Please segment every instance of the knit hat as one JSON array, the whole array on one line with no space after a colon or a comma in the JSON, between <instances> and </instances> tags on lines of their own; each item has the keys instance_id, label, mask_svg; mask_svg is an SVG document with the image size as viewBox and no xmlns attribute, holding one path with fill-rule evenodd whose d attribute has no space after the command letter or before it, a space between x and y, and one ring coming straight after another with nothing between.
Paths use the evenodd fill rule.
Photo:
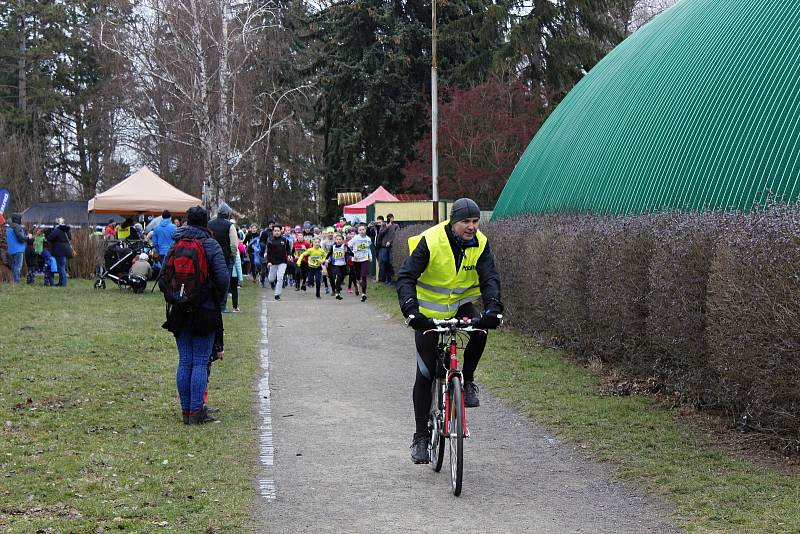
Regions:
<instances>
[{"instance_id":1,"label":"knit hat","mask_svg":"<svg viewBox=\"0 0 800 534\"><path fill-rule=\"evenodd\" d=\"M460 198L454 202L451 208L450 222L453 223L470 218L480 218L480 208L474 201L468 198Z\"/></svg>"},{"instance_id":2,"label":"knit hat","mask_svg":"<svg viewBox=\"0 0 800 534\"><path fill-rule=\"evenodd\" d=\"M20 224L22 223L22 215L19 213L13 213L11 219L13 223Z\"/></svg>"},{"instance_id":3,"label":"knit hat","mask_svg":"<svg viewBox=\"0 0 800 534\"><path fill-rule=\"evenodd\" d=\"M201 206L195 206L190 208L187 212L187 224L194 226L206 227L208 223L208 215L205 209Z\"/></svg>"}]
</instances>

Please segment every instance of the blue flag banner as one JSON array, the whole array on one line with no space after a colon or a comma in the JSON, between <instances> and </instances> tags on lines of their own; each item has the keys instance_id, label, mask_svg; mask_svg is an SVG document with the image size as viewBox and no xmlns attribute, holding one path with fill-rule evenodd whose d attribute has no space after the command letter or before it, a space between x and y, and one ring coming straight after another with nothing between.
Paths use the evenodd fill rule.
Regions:
<instances>
[{"instance_id":1,"label":"blue flag banner","mask_svg":"<svg viewBox=\"0 0 800 534\"><path fill-rule=\"evenodd\" d=\"M0 189L0 214L4 214L9 204L10 200L10 192L6 189Z\"/></svg>"}]
</instances>

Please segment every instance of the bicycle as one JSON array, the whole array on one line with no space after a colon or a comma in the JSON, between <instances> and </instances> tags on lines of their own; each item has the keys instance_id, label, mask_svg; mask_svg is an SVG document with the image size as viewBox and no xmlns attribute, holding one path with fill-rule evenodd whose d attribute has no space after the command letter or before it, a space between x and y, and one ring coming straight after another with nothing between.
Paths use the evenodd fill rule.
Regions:
<instances>
[{"instance_id":1,"label":"bicycle","mask_svg":"<svg viewBox=\"0 0 800 534\"><path fill-rule=\"evenodd\" d=\"M466 420L466 409L463 397L463 377L457 360L459 333L487 332L470 326L470 319L453 319L444 320L432 319L438 328L428 330L424 333L440 332L440 341L437 349L438 353L436 374L432 386L432 402L428 424L431 438L429 452L430 463L435 472L440 472L444 457L445 439L449 439L449 455L452 493L457 497L461 494L463 479L463 440L471 436Z\"/></svg>"}]
</instances>

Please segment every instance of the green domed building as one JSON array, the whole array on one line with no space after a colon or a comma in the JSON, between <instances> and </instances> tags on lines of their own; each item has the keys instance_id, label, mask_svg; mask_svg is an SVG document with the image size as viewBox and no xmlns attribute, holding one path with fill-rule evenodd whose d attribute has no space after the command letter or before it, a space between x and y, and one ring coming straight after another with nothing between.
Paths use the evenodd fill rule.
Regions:
<instances>
[{"instance_id":1,"label":"green domed building","mask_svg":"<svg viewBox=\"0 0 800 534\"><path fill-rule=\"evenodd\" d=\"M574 87L537 133L514 170L495 208L495 219L530 213L572 213L633 214L665 210L746 210L772 199L793 203L800 193L800 0L757 2L750 0L682 0L617 46Z\"/></svg>"}]
</instances>

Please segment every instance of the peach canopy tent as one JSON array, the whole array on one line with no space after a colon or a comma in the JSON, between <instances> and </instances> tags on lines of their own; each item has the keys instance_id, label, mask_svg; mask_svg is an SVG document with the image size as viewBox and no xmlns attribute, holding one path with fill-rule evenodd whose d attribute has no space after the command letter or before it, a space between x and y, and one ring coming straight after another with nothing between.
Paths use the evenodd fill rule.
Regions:
<instances>
[{"instance_id":1,"label":"peach canopy tent","mask_svg":"<svg viewBox=\"0 0 800 534\"><path fill-rule=\"evenodd\" d=\"M397 201L399 200L380 185L376 190L360 201L358 202L344 207L344 216L349 220L357 219L365 222L366 218L367 207L373 204L377 201Z\"/></svg>"},{"instance_id":2,"label":"peach canopy tent","mask_svg":"<svg viewBox=\"0 0 800 534\"><path fill-rule=\"evenodd\" d=\"M160 215L165 208L175 215L183 215L191 206L201 205L201 200L183 192L162 179L145 166L126 179L107 190L97 195L88 202L88 211L96 213L109 213L125 215L145 214Z\"/></svg>"}]
</instances>

